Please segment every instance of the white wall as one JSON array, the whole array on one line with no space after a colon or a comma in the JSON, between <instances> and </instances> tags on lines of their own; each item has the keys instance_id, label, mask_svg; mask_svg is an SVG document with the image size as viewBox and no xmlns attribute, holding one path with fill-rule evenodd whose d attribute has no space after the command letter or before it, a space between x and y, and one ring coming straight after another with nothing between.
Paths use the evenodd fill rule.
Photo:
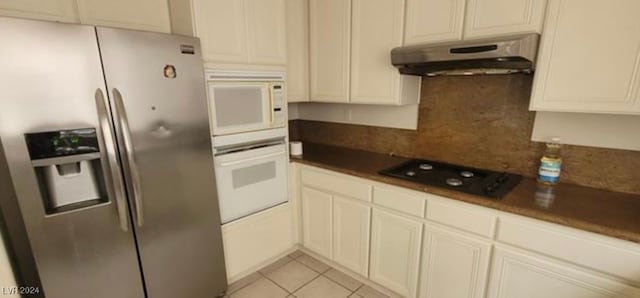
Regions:
<instances>
[{"instance_id":1,"label":"white wall","mask_svg":"<svg viewBox=\"0 0 640 298\"><path fill-rule=\"evenodd\" d=\"M289 104L289 120L297 119L310 120L329 122L355 124L373 126L405 129L409 129L413 130L417 129L419 104L400 106L365 105L347 104L314 103L300 103L296 104Z\"/></svg>"},{"instance_id":2,"label":"white wall","mask_svg":"<svg viewBox=\"0 0 640 298\"><path fill-rule=\"evenodd\" d=\"M537 111L532 134L532 141L547 142L554 136L559 136L562 143L576 145L640 151L640 116L574 113L542 112Z\"/></svg>"}]
</instances>

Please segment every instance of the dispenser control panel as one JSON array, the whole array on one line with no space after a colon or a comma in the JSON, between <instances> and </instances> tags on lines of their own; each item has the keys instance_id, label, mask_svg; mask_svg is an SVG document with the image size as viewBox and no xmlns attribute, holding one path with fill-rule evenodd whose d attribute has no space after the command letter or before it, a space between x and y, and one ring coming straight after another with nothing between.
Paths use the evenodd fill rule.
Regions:
<instances>
[{"instance_id":1,"label":"dispenser control panel","mask_svg":"<svg viewBox=\"0 0 640 298\"><path fill-rule=\"evenodd\" d=\"M82 129L65 130L25 134L25 136L31 160L68 156L73 155L99 152L98 141L95 128L86 128Z\"/></svg>"}]
</instances>

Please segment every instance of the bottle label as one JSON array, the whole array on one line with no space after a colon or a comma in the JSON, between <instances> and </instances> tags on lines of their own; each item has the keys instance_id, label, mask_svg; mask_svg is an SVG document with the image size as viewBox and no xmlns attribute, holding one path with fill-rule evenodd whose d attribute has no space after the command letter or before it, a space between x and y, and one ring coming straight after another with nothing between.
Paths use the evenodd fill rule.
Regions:
<instances>
[{"instance_id":1,"label":"bottle label","mask_svg":"<svg viewBox=\"0 0 640 298\"><path fill-rule=\"evenodd\" d=\"M538 180L545 182L557 183L559 179L560 173L561 163L557 162L542 161L539 170L538 176Z\"/></svg>"}]
</instances>

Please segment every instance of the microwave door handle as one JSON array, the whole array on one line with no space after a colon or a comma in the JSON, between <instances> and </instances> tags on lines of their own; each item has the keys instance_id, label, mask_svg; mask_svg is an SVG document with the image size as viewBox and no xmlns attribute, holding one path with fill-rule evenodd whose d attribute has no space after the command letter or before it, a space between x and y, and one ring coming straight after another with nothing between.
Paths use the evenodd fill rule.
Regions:
<instances>
[{"instance_id":1,"label":"microwave door handle","mask_svg":"<svg viewBox=\"0 0 640 298\"><path fill-rule=\"evenodd\" d=\"M102 144L106 151L105 158L107 162L107 178L108 182L106 184L108 191L114 197L121 229L126 232L128 231L128 223L127 206L125 196L124 183L121 175L122 171L119 163L115 146L115 137L112 129L109 115L103 92L99 87L95 93L95 98L99 121Z\"/></svg>"},{"instance_id":2,"label":"microwave door handle","mask_svg":"<svg viewBox=\"0 0 640 298\"><path fill-rule=\"evenodd\" d=\"M244 163L253 161L267 158L281 155L287 153L283 150L277 152L253 157L245 158L245 159L227 162L221 162L220 165L221 167L225 167Z\"/></svg>"},{"instance_id":3,"label":"microwave door handle","mask_svg":"<svg viewBox=\"0 0 640 298\"><path fill-rule=\"evenodd\" d=\"M274 90L272 86L269 86L270 105L270 115L271 119L270 123L272 127L275 123L275 114L274 95Z\"/></svg>"},{"instance_id":4,"label":"microwave door handle","mask_svg":"<svg viewBox=\"0 0 640 298\"><path fill-rule=\"evenodd\" d=\"M120 130L120 134L122 137L124 148L124 153L126 157L128 167L125 170L125 175L132 185L132 192L135 209L136 221L138 226L141 227L144 222L143 215L142 192L139 175L139 171L137 165L130 132L130 128L125 108L123 103L122 96L118 89L114 87L113 91L116 111Z\"/></svg>"}]
</instances>

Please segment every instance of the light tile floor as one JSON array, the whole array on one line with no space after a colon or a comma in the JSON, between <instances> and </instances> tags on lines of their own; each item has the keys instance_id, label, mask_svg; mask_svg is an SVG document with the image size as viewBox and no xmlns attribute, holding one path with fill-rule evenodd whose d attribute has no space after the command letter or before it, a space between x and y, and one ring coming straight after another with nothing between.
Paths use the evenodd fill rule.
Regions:
<instances>
[{"instance_id":1,"label":"light tile floor","mask_svg":"<svg viewBox=\"0 0 640 298\"><path fill-rule=\"evenodd\" d=\"M344 298L348 297L365 298L387 298L390 297L362 283L316 259L299 251L297 251L230 285L227 291L227 297L232 298L278 298L287 297L310 298Z\"/></svg>"}]
</instances>

